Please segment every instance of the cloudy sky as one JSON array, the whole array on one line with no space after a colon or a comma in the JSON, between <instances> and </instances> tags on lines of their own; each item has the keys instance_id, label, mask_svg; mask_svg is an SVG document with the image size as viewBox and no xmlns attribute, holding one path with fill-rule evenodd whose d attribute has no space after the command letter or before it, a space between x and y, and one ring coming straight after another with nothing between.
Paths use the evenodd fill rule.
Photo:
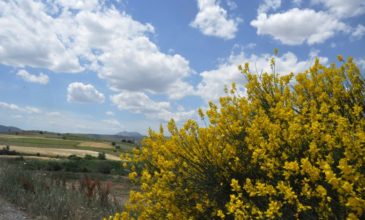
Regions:
<instances>
[{"instance_id":1,"label":"cloudy sky","mask_svg":"<svg viewBox=\"0 0 365 220\"><path fill-rule=\"evenodd\" d=\"M334 62L338 54L353 56L364 71L365 65L365 0L264 0L252 1L230 0L69 0L0 0L0 124L16 126L25 129L36 129L62 132L115 133L122 130L137 131L145 134L148 127L155 128L172 118L181 123L188 118L196 118L196 108L207 106L209 100L215 101L223 92L224 86L234 81L242 85L246 82L236 68L238 64L249 62L260 72L268 69L268 63L274 48L280 48L277 57L277 71L281 74L304 71L317 56L325 63Z\"/></svg>"}]
</instances>

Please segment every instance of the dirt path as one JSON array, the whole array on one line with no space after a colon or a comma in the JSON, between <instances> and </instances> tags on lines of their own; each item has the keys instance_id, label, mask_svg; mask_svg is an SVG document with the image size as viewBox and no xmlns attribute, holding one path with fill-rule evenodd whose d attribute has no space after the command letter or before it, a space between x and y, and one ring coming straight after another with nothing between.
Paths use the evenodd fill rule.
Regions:
<instances>
[{"instance_id":1,"label":"dirt path","mask_svg":"<svg viewBox=\"0 0 365 220\"><path fill-rule=\"evenodd\" d=\"M31 218L27 217L25 213L19 210L11 204L0 197L0 219L3 220L31 220Z\"/></svg>"}]
</instances>

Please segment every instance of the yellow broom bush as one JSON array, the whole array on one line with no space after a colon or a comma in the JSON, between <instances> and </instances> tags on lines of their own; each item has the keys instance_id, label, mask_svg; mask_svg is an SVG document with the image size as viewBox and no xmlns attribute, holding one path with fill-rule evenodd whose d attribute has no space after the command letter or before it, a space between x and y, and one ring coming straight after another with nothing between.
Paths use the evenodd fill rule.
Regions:
<instances>
[{"instance_id":1,"label":"yellow broom bush","mask_svg":"<svg viewBox=\"0 0 365 220\"><path fill-rule=\"evenodd\" d=\"M134 166L129 176L140 185L139 191L132 191L125 212L116 214L112 219L303 219L365 219L365 84L359 70L351 58L345 61L339 55L340 67L333 64L327 67L316 60L313 66L303 73L282 76L266 73L259 76L250 72L248 64L239 68L247 79L247 96L239 96L234 83L225 97L220 98L219 105L209 103L210 108L205 112L199 110L199 114L208 124L204 127L199 127L196 121L188 120L182 128L177 128L173 119L168 123L169 137L164 136L163 131L157 132L150 131L149 137L144 140L143 147L129 160L135 164L139 163L143 168L138 173Z\"/></svg>"}]
</instances>

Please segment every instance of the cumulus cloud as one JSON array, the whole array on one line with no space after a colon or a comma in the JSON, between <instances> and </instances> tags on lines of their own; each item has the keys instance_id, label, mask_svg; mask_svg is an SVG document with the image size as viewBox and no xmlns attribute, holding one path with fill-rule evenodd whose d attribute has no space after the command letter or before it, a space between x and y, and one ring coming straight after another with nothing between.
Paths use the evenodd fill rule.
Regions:
<instances>
[{"instance_id":1,"label":"cumulus cloud","mask_svg":"<svg viewBox=\"0 0 365 220\"><path fill-rule=\"evenodd\" d=\"M238 25L242 20L238 18L234 19L229 18L226 10L220 6L217 0L198 0L198 5L199 11L194 20L191 24L191 26L200 30L204 35L213 36L225 39L234 39L235 35L238 30Z\"/></svg>"},{"instance_id":2,"label":"cumulus cloud","mask_svg":"<svg viewBox=\"0 0 365 220\"><path fill-rule=\"evenodd\" d=\"M226 3L230 10L234 10L238 8L238 6L236 2L234 1L236 0L227 0Z\"/></svg>"},{"instance_id":3,"label":"cumulus cloud","mask_svg":"<svg viewBox=\"0 0 365 220\"><path fill-rule=\"evenodd\" d=\"M347 1L339 0L312 0L311 2L315 4L320 4L324 5L329 12L334 15L338 17L344 17L344 18L348 17L352 17L364 14L365 12L365 2L362 0L345 0Z\"/></svg>"},{"instance_id":4,"label":"cumulus cloud","mask_svg":"<svg viewBox=\"0 0 365 220\"><path fill-rule=\"evenodd\" d=\"M103 103L105 99L104 95L97 90L96 90L94 86L90 84L84 84L80 82L74 82L70 84L69 85L67 89L67 101L69 102L84 103Z\"/></svg>"},{"instance_id":5,"label":"cumulus cloud","mask_svg":"<svg viewBox=\"0 0 365 220\"><path fill-rule=\"evenodd\" d=\"M177 85L181 85L192 72L188 60L179 54L169 54L161 52L157 45L150 39L154 32L154 28L151 24L138 22L129 15L101 1L95 0L89 1L83 0L73 1L67 0L57 1L53 0L47 1L26 1L17 0L13 1L0 1L0 36L2 44L0 46L0 63L11 66L20 67L36 67L45 68L57 72L80 72L84 70L91 70L97 72L98 76L106 81L110 88L115 91L129 90L134 91L146 91L154 93L167 93L171 98L182 96L174 89Z\"/></svg>"},{"instance_id":6,"label":"cumulus cloud","mask_svg":"<svg viewBox=\"0 0 365 220\"><path fill-rule=\"evenodd\" d=\"M266 13L270 10L278 10L276 9L280 8L281 4L281 0L264 0L264 2L260 5L259 6L258 10L258 14L262 13Z\"/></svg>"},{"instance_id":7,"label":"cumulus cloud","mask_svg":"<svg viewBox=\"0 0 365 220\"><path fill-rule=\"evenodd\" d=\"M85 10L91 10L95 9L100 8L100 1L98 0L59 0L53 0L53 4L57 4L60 6L72 9Z\"/></svg>"},{"instance_id":8,"label":"cumulus cloud","mask_svg":"<svg viewBox=\"0 0 365 220\"><path fill-rule=\"evenodd\" d=\"M83 70L80 64L77 56L73 51L68 49L68 43L63 41L61 37L65 35L58 24L62 19L54 18L47 13L47 8L42 2L36 1L1 1L0 4L0 36L1 40L0 49L0 63L7 65L18 67L23 67L28 66L46 68L58 72L78 72Z\"/></svg>"},{"instance_id":9,"label":"cumulus cloud","mask_svg":"<svg viewBox=\"0 0 365 220\"><path fill-rule=\"evenodd\" d=\"M110 8L97 13L86 11L81 12L76 15L75 19L78 24L77 33L75 39L78 44L78 49L89 59L92 66L97 71L100 78L105 79L111 89L118 92L126 90L133 91L146 91L154 93L166 93L171 97L177 97L180 93L174 92L175 85L180 84L190 75L191 71L188 60L178 54L166 54L161 52L156 44L150 40L148 36L154 33L154 27L148 23L144 24L134 20L127 14L118 12L117 10Z\"/></svg>"},{"instance_id":10,"label":"cumulus cloud","mask_svg":"<svg viewBox=\"0 0 365 220\"><path fill-rule=\"evenodd\" d=\"M155 119L163 121L167 121L173 117L176 121L180 121L192 117L195 111L180 111L172 112L170 103L161 101L162 102L155 101L151 99L145 94L141 92L135 92L123 91L118 94L111 96L111 101L121 110L126 110L134 113L138 113L142 114L151 119Z\"/></svg>"},{"instance_id":11,"label":"cumulus cloud","mask_svg":"<svg viewBox=\"0 0 365 220\"><path fill-rule=\"evenodd\" d=\"M23 80L34 83L43 84L43 85L48 84L49 80L49 77L46 75L42 73L41 73L38 75L33 75L27 72L26 70L22 69L17 72L17 76L21 77Z\"/></svg>"},{"instance_id":12,"label":"cumulus cloud","mask_svg":"<svg viewBox=\"0 0 365 220\"><path fill-rule=\"evenodd\" d=\"M238 54L232 54L226 61L222 63L215 69L201 72L200 75L202 80L197 87L197 94L201 96L206 101L217 101L219 97L224 95L224 86L230 86L232 82L237 83L240 95L245 95L245 90L243 86L246 82L243 76L238 69L238 66L248 62L250 66L251 71L259 73L264 72L272 73L269 62L272 56L269 54L255 55L247 56L242 52ZM275 56L276 64L275 72L279 74L285 74L302 72L310 66L315 57L318 57L319 51L312 51L309 55L308 60L299 60L297 56L291 52L287 52L281 56ZM325 57L319 57L323 63L327 63L328 59Z\"/></svg>"},{"instance_id":13,"label":"cumulus cloud","mask_svg":"<svg viewBox=\"0 0 365 220\"><path fill-rule=\"evenodd\" d=\"M264 13L259 14L257 18L251 22L251 25L257 29L257 35L271 35L274 39L278 40L284 44L293 45L298 45L304 43L311 45L325 42L328 39L334 36L338 32L348 32L349 28L346 24L325 12L319 11L318 12L311 9L301 9L295 8L285 12L268 15Z\"/></svg>"},{"instance_id":14,"label":"cumulus cloud","mask_svg":"<svg viewBox=\"0 0 365 220\"><path fill-rule=\"evenodd\" d=\"M365 34L365 26L364 26L360 24L354 29L354 30L351 35L354 39L361 39Z\"/></svg>"}]
</instances>

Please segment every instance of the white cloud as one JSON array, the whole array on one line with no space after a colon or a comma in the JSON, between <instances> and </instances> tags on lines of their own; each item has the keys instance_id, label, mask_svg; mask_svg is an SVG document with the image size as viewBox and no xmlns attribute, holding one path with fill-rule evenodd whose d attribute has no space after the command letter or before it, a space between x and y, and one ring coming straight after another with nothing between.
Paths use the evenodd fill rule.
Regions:
<instances>
[{"instance_id":1,"label":"white cloud","mask_svg":"<svg viewBox=\"0 0 365 220\"><path fill-rule=\"evenodd\" d=\"M49 77L46 75L42 73L41 73L37 76L38 75L33 75L27 72L26 70L22 69L17 72L17 76L21 77L24 80L30 82L46 85L44 84L48 84L49 80Z\"/></svg>"},{"instance_id":2,"label":"white cloud","mask_svg":"<svg viewBox=\"0 0 365 220\"><path fill-rule=\"evenodd\" d=\"M103 103L105 99L104 95L94 88L94 86L90 84L84 84L80 82L74 82L70 84L69 85L67 89L67 100L68 102L89 103Z\"/></svg>"},{"instance_id":3,"label":"white cloud","mask_svg":"<svg viewBox=\"0 0 365 220\"><path fill-rule=\"evenodd\" d=\"M104 113L109 116L114 116L114 113L112 111L108 111Z\"/></svg>"},{"instance_id":4,"label":"white cloud","mask_svg":"<svg viewBox=\"0 0 365 220\"><path fill-rule=\"evenodd\" d=\"M364 71L365 71L365 58L358 58L360 59L356 59L356 62L359 67Z\"/></svg>"},{"instance_id":5,"label":"white cloud","mask_svg":"<svg viewBox=\"0 0 365 220\"><path fill-rule=\"evenodd\" d=\"M227 0L226 2L228 7L229 7L230 10L234 10L238 8L238 6L236 2L234 1L236 0Z\"/></svg>"},{"instance_id":6,"label":"white cloud","mask_svg":"<svg viewBox=\"0 0 365 220\"><path fill-rule=\"evenodd\" d=\"M44 1L25 1L18 0L0 2L0 36L2 43L0 47L0 63L11 66L20 67L28 66L45 68L57 72L80 72L86 69L96 71L99 77L105 80L113 91L129 90L134 91L146 91L154 93L164 93L172 97L180 97L174 89L176 85L184 83L185 78L189 77L192 72L188 60L178 54L169 54L161 52L157 45L150 40L150 35L154 33L154 27L147 23L138 22L124 12L118 11L115 7L96 0L91 1L81 0L76 1L66 0L59 1L49 0L47 5Z\"/></svg>"},{"instance_id":7,"label":"white cloud","mask_svg":"<svg viewBox=\"0 0 365 220\"><path fill-rule=\"evenodd\" d=\"M78 72L83 70L79 62L77 55L72 51L68 49L68 43L62 40L63 33L58 24L62 19L54 18L47 13L47 8L42 2L34 1L1 1L0 4L0 36L1 40L0 49L0 63L7 65L18 67L23 67L28 66L46 68L58 72Z\"/></svg>"},{"instance_id":8,"label":"white cloud","mask_svg":"<svg viewBox=\"0 0 365 220\"><path fill-rule=\"evenodd\" d=\"M103 122L117 128L123 128L122 124L117 120L115 119L105 119L107 120L102 120L102 122Z\"/></svg>"},{"instance_id":9,"label":"white cloud","mask_svg":"<svg viewBox=\"0 0 365 220\"><path fill-rule=\"evenodd\" d=\"M54 4L55 3L63 7L69 8L71 9L86 10L90 10L97 9L99 6L99 0L54 0Z\"/></svg>"},{"instance_id":10,"label":"white cloud","mask_svg":"<svg viewBox=\"0 0 365 220\"><path fill-rule=\"evenodd\" d=\"M265 72L272 73L270 66L270 60L272 56L268 54L263 54L259 56L255 55L247 56L243 53L231 55L225 62L221 64L215 69L200 73L202 80L197 87L197 94L201 96L206 101L217 101L219 97L225 95L224 90L225 85L229 88L232 82L236 82L240 95L245 95L245 89L243 85L246 83L244 77L238 69L238 65L242 65L247 62L249 63L251 72L258 73ZM301 72L310 67L314 58L318 56L319 51L312 51L307 60L299 60L294 53L288 52L281 56L275 57L276 63L275 72L279 74L288 74L291 72L296 73ZM323 63L327 63L328 59L325 57L319 57Z\"/></svg>"},{"instance_id":11,"label":"white cloud","mask_svg":"<svg viewBox=\"0 0 365 220\"><path fill-rule=\"evenodd\" d=\"M180 121L192 117L195 111L182 111L172 112L171 107L169 102L161 102L155 101L151 99L145 94L141 92L135 92L123 91L118 94L111 96L111 101L121 110L126 110L134 113L138 113L142 114L151 119L155 119L163 121L167 121L173 118L177 121Z\"/></svg>"},{"instance_id":12,"label":"white cloud","mask_svg":"<svg viewBox=\"0 0 365 220\"><path fill-rule=\"evenodd\" d=\"M113 134L119 132L121 128L125 128L119 121L115 120L101 120L84 114L78 115L72 113L64 112L50 112L45 109L41 109L37 108L42 114L18 114L18 110L11 109L7 109L3 108L3 104L4 103L0 102L0 121L5 124L7 124L18 127L22 129L40 130L44 130L57 132L78 133L98 133ZM135 124L130 123L128 128L138 130L144 134L145 130L141 130L136 127L131 127ZM146 128L147 125L142 126L138 125L141 127ZM18 107L21 109L25 109L25 107ZM25 113L24 111L20 111L20 113ZM8 105L14 105L13 103Z\"/></svg>"},{"instance_id":13,"label":"white cloud","mask_svg":"<svg viewBox=\"0 0 365 220\"><path fill-rule=\"evenodd\" d=\"M78 48L94 65L99 77L106 80L111 89L115 91L146 91L156 93L166 93L171 97L177 96L173 89L175 85L185 81L183 80L190 75L191 71L189 63L185 58L178 54L166 54L161 52L156 44L149 39L148 35L154 33L154 29L152 25L148 24L143 24L134 20L128 15L124 13L120 13L114 9L109 9L97 13L89 12L80 12L75 18L79 26L77 35L75 39L78 43Z\"/></svg>"},{"instance_id":14,"label":"white cloud","mask_svg":"<svg viewBox=\"0 0 365 220\"><path fill-rule=\"evenodd\" d=\"M254 49L257 45L258 44L254 43L250 42L252 43L248 43L246 46L247 49Z\"/></svg>"},{"instance_id":15,"label":"white cloud","mask_svg":"<svg viewBox=\"0 0 365 220\"><path fill-rule=\"evenodd\" d=\"M18 106L14 104L4 102L0 102L0 108L3 109L11 110L22 111L22 109Z\"/></svg>"},{"instance_id":16,"label":"white cloud","mask_svg":"<svg viewBox=\"0 0 365 220\"><path fill-rule=\"evenodd\" d=\"M154 113L158 112L162 110L166 110L170 108L170 106L169 102L156 102L152 100L145 94L141 92L134 92L124 91L116 95L111 96L111 99L114 104L116 104L119 109L123 110L127 110L136 113Z\"/></svg>"},{"instance_id":17,"label":"white cloud","mask_svg":"<svg viewBox=\"0 0 365 220\"><path fill-rule=\"evenodd\" d=\"M234 39L235 35L238 30L238 25L242 20L238 18L234 19L230 19L227 14L226 10L220 6L217 0L198 0L198 5L199 11L194 20L191 24L191 26L200 30L204 35L213 36L225 39Z\"/></svg>"},{"instance_id":18,"label":"white cloud","mask_svg":"<svg viewBox=\"0 0 365 220\"><path fill-rule=\"evenodd\" d=\"M270 10L274 10L274 11L278 9L279 7L280 9L281 4L281 0L264 0L264 3L260 5L259 6L258 10L258 14L265 13L266 13Z\"/></svg>"},{"instance_id":19,"label":"white cloud","mask_svg":"<svg viewBox=\"0 0 365 220\"><path fill-rule=\"evenodd\" d=\"M354 29L354 30L351 35L353 38L357 39L361 39L365 34L365 26L364 26L360 24Z\"/></svg>"},{"instance_id":20,"label":"white cloud","mask_svg":"<svg viewBox=\"0 0 365 220\"><path fill-rule=\"evenodd\" d=\"M16 111L25 113L34 114L40 114L43 112L38 108L30 106L27 106L21 107L15 104L11 103L4 102L0 102L0 109L8 110L12 111Z\"/></svg>"},{"instance_id":21,"label":"white cloud","mask_svg":"<svg viewBox=\"0 0 365 220\"><path fill-rule=\"evenodd\" d=\"M43 112L38 108L30 106L26 106L23 110L26 112L33 114L39 114Z\"/></svg>"},{"instance_id":22,"label":"white cloud","mask_svg":"<svg viewBox=\"0 0 365 220\"><path fill-rule=\"evenodd\" d=\"M52 112L47 112L46 114L50 116L61 116L61 113L59 112L54 111Z\"/></svg>"},{"instance_id":23,"label":"white cloud","mask_svg":"<svg viewBox=\"0 0 365 220\"><path fill-rule=\"evenodd\" d=\"M302 4L302 0L292 0L292 3L296 6L300 6Z\"/></svg>"},{"instance_id":24,"label":"white cloud","mask_svg":"<svg viewBox=\"0 0 365 220\"><path fill-rule=\"evenodd\" d=\"M323 42L332 37L338 32L345 32L349 31L349 27L344 23L332 16L322 11L317 12L311 9L301 9L295 8L285 12L268 15L264 13L258 15L256 19L251 22L251 25L257 28L257 35L271 35L274 39L278 40L284 44L295 45L303 44L304 42L310 45Z\"/></svg>"},{"instance_id":25,"label":"white cloud","mask_svg":"<svg viewBox=\"0 0 365 220\"><path fill-rule=\"evenodd\" d=\"M346 18L347 17L352 17L364 14L365 12L365 1L363 0L312 0L312 3L317 4L323 4L329 11L329 12L338 17Z\"/></svg>"},{"instance_id":26,"label":"white cloud","mask_svg":"<svg viewBox=\"0 0 365 220\"><path fill-rule=\"evenodd\" d=\"M0 101L0 123L15 126L27 130L43 130L56 132L73 133L114 134L118 132L122 129L125 130L126 128L130 131L137 131L143 134L147 134L148 127L152 126L154 130L158 129L158 124L153 121L145 119L146 118L140 119L124 120L122 124L116 119L98 119L93 115L89 115L84 113L80 114L70 113L72 112L57 111L31 106L24 106Z\"/></svg>"},{"instance_id":27,"label":"white cloud","mask_svg":"<svg viewBox=\"0 0 365 220\"><path fill-rule=\"evenodd\" d=\"M23 116L18 114L14 115L11 115L12 118L19 119L23 118Z\"/></svg>"}]
</instances>

